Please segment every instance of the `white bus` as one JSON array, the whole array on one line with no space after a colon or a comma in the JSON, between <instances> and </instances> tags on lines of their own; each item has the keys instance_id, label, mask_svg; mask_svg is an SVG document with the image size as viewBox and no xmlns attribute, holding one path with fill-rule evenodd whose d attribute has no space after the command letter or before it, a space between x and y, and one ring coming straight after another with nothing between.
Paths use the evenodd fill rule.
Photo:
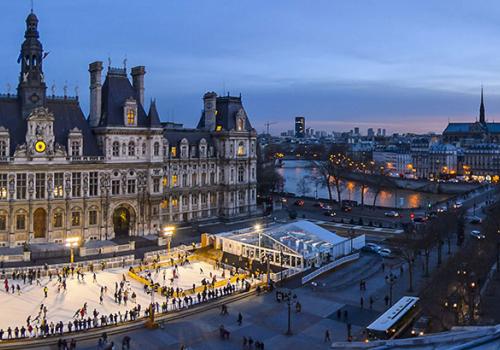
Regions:
<instances>
[{"instance_id":1,"label":"white bus","mask_svg":"<svg viewBox=\"0 0 500 350\"><path fill-rule=\"evenodd\" d=\"M417 297L404 296L396 303L367 327L368 339L391 339L396 337L402 333L412 322L416 318L420 311L419 306L419 298Z\"/></svg>"}]
</instances>

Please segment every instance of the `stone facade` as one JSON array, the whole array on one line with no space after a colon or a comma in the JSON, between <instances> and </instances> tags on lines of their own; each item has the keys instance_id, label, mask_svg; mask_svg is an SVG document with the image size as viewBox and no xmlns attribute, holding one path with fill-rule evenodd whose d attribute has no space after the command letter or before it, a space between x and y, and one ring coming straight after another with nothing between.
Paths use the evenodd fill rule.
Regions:
<instances>
[{"instance_id":1,"label":"stone facade","mask_svg":"<svg viewBox=\"0 0 500 350\"><path fill-rule=\"evenodd\" d=\"M225 96L219 97L213 92L204 95L204 109L197 128L190 129L180 128L161 123L154 100L146 114L144 104L144 76L146 72L143 66L131 68L132 82L128 78L126 69L109 67L102 85L102 62L94 62L89 66L91 99L89 117L85 119L77 97L46 95L42 65L44 56L37 29L38 20L33 13L27 17L27 28L20 56L21 70L18 93L0 96L0 246L14 246L29 242L51 242L62 243L67 236L79 236L84 240L100 240L158 233L163 225L182 222L194 222L217 218L231 218L251 215L256 209L256 133L247 117L240 97Z\"/></svg>"}]
</instances>

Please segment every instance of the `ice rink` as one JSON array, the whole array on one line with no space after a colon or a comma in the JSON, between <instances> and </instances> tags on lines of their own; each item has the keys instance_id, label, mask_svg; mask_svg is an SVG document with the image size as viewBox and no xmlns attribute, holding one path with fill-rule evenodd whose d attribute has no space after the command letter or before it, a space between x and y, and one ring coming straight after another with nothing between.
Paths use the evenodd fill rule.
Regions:
<instances>
[{"instance_id":1,"label":"ice rink","mask_svg":"<svg viewBox=\"0 0 500 350\"><path fill-rule=\"evenodd\" d=\"M141 283L128 277L128 269L118 268L97 272L97 282L93 283L93 273L86 272L84 281L78 281L76 271L73 278L69 276L66 281L67 285L66 293L62 289L58 294L57 289L58 284L57 277L53 277L51 282L46 276L41 279L41 286L37 286L36 282L23 284L22 280L8 280L10 286L19 284L21 288L21 295L5 292L3 280L0 291L0 328L5 330L10 327L26 325L27 317L31 315L31 320L35 319L39 312L42 302L47 308L47 323L63 321L65 325L86 302L89 316L95 308L100 314L109 314L121 311L122 315L136 305L129 301L126 307L123 303L120 305L114 302L115 283L120 283L125 276L130 285L130 296L134 290L137 296L136 302L144 308L148 306L151 300L150 294L145 293ZM179 276L171 285L172 267L162 268L159 273L151 271L152 276L154 281L169 287L191 289L193 284L200 287L203 277L211 282L210 273L218 275L217 280L221 280L222 270L216 270L206 262L192 262L186 265L178 267ZM101 286L107 286L108 290L102 305L99 304ZM166 300L157 293L154 300L160 303ZM44 298L43 286L48 286L48 297ZM226 279L229 278L229 271L226 269ZM165 284L163 280L163 271L165 271ZM148 272L144 271L140 274L144 275Z\"/></svg>"}]
</instances>

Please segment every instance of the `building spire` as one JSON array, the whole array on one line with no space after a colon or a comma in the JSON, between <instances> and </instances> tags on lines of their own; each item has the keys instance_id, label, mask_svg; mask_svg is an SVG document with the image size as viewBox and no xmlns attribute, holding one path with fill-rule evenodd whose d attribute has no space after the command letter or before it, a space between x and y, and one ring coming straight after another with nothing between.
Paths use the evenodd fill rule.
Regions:
<instances>
[{"instance_id":1,"label":"building spire","mask_svg":"<svg viewBox=\"0 0 500 350\"><path fill-rule=\"evenodd\" d=\"M481 101L480 106L479 121L481 124L485 124L486 123L485 116L484 100L483 97L483 88L481 85Z\"/></svg>"}]
</instances>

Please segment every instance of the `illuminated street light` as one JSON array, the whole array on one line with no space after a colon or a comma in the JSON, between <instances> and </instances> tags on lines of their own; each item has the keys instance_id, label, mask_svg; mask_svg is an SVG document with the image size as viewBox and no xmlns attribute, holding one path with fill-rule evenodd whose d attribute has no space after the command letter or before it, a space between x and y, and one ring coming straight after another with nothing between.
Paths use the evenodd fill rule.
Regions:
<instances>
[{"instance_id":1,"label":"illuminated street light","mask_svg":"<svg viewBox=\"0 0 500 350\"><path fill-rule=\"evenodd\" d=\"M170 253L171 241L174 234L175 228L174 226L166 226L164 227L163 228L163 235L166 239L167 237L168 251L168 255L170 255Z\"/></svg>"},{"instance_id":2,"label":"illuminated street light","mask_svg":"<svg viewBox=\"0 0 500 350\"><path fill-rule=\"evenodd\" d=\"M73 263L74 261L74 248L79 246L80 238L81 237L76 236L74 237L67 237L65 240L66 243L65 246L70 248L70 263Z\"/></svg>"}]
</instances>

